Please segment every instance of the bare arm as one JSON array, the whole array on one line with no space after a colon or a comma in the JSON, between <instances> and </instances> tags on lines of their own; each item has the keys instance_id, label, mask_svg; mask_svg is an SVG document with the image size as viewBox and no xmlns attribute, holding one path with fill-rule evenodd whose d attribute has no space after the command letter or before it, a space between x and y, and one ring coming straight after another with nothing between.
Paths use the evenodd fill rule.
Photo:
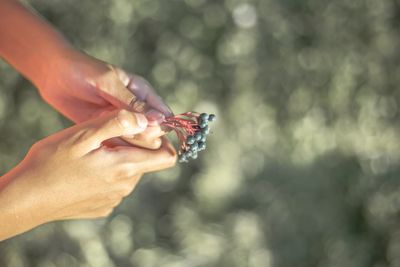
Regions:
<instances>
[{"instance_id":1,"label":"bare arm","mask_svg":"<svg viewBox=\"0 0 400 267\"><path fill-rule=\"evenodd\" d=\"M160 170L173 166L176 160L176 152L168 141L164 140L160 150L151 150L130 146L121 146L112 149L103 145L103 141L118 136L139 134L145 130L148 122L143 114L122 110L110 113L63 130L40 141L31 148L24 160L8 173L0 178L0 220L0 240L8 238L29 230L44 223L59 220L94 218L103 217L109 215L115 206L119 204L123 198L131 193L143 173Z\"/></svg>"},{"instance_id":2,"label":"bare arm","mask_svg":"<svg viewBox=\"0 0 400 267\"><path fill-rule=\"evenodd\" d=\"M127 141L136 145L153 149L158 148L161 144L160 136L164 134L154 121L161 121L164 117L173 114L148 82L140 76L126 72L119 68L92 57L76 49L57 31L47 22L16 0L0 0L0 55L26 77L34 83L43 98L58 111L75 122L81 122L100 115L104 112L128 107L130 103L136 103L144 107L142 111L135 110L139 112L153 111L145 113L152 126L151 130L139 135L136 139Z\"/></svg>"},{"instance_id":3,"label":"bare arm","mask_svg":"<svg viewBox=\"0 0 400 267\"><path fill-rule=\"evenodd\" d=\"M35 84L40 84L39 79L49 70L50 66L55 64L68 52L72 50L72 46L52 27L37 15L33 13L19 2L15 0L0 0L0 55L21 73Z\"/></svg>"}]
</instances>

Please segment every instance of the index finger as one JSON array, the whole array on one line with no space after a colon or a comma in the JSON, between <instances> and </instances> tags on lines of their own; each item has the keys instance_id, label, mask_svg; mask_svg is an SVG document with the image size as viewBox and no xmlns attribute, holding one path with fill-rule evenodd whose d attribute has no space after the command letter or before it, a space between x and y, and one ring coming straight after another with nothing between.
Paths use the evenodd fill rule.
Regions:
<instances>
[{"instance_id":1,"label":"index finger","mask_svg":"<svg viewBox=\"0 0 400 267\"><path fill-rule=\"evenodd\" d=\"M145 102L148 106L157 110L163 113L167 117L174 115L172 111L169 107L156 92L155 90L147 80L140 76L132 74L129 74L130 80L127 86L130 91L140 99Z\"/></svg>"},{"instance_id":2,"label":"index finger","mask_svg":"<svg viewBox=\"0 0 400 267\"><path fill-rule=\"evenodd\" d=\"M116 153L117 161L123 164L131 164L133 169L135 168L141 173L151 172L160 170L174 166L176 164L177 156L176 151L170 142L164 137L162 139L162 144L160 148L156 150L151 150L130 146L125 146L119 147L113 150L112 153Z\"/></svg>"}]
</instances>

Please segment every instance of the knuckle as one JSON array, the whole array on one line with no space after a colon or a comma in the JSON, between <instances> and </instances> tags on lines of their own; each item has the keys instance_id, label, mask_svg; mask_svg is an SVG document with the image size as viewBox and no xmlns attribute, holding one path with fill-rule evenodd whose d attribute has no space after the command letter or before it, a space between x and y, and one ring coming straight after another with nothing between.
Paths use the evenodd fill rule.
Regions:
<instances>
[{"instance_id":1,"label":"knuckle","mask_svg":"<svg viewBox=\"0 0 400 267\"><path fill-rule=\"evenodd\" d=\"M32 145L30 150L33 152L40 151L41 151L44 146L44 144L43 140L40 140L36 142Z\"/></svg>"},{"instance_id":2,"label":"knuckle","mask_svg":"<svg viewBox=\"0 0 400 267\"><path fill-rule=\"evenodd\" d=\"M43 140L39 140L38 142L34 143L30 149L30 153L33 153L40 157L41 156L45 156L51 153L52 153L55 148L55 146L51 144L47 141L45 139Z\"/></svg>"},{"instance_id":3,"label":"knuckle","mask_svg":"<svg viewBox=\"0 0 400 267\"><path fill-rule=\"evenodd\" d=\"M133 176L136 175L137 171L137 168L136 168L134 163L128 163L130 164L125 164L121 166L118 172L118 178L121 179L128 178Z\"/></svg>"}]
</instances>

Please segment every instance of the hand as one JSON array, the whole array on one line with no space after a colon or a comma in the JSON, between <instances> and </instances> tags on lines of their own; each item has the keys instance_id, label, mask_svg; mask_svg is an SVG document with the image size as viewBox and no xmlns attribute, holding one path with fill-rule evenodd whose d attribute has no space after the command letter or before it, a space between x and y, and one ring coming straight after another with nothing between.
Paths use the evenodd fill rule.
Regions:
<instances>
[{"instance_id":1,"label":"hand","mask_svg":"<svg viewBox=\"0 0 400 267\"><path fill-rule=\"evenodd\" d=\"M162 120L162 116L171 116L171 111L156 94L147 81L140 77L126 73L122 70L75 50L67 40L40 17L34 14L17 0L0 1L0 56L6 60L23 75L37 86L44 99L63 114L75 122L81 122L99 116L105 111L110 111L120 108L128 109L128 106L133 102L137 112L145 111L149 120L149 125L154 125L153 121ZM152 134L145 134L137 136L133 143L155 149L161 145L161 140L157 138L148 138L162 135L160 128L151 130Z\"/></svg>"},{"instance_id":2,"label":"hand","mask_svg":"<svg viewBox=\"0 0 400 267\"><path fill-rule=\"evenodd\" d=\"M71 49L58 56L49 63L49 69L43 76L36 80L36 84L42 96L46 101L63 114L75 122L81 122L98 116L106 112L112 111L120 108L131 109L137 112L145 112L149 122L149 128L145 133L136 136L134 140L125 139L131 143L144 147L156 149L161 145L161 141L158 137L164 134L157 123L163 120L165 116L170 116L172 112L146 80L139 76L127 73L121 69L79 52Z\"/></svg>"},{"instance_id":3,"label":"hand","mask_svg":"<svg viewBox=\"0 0 400 267\"><path fill-rule=\"evenodd\" d=\"M10 228L22 232L46 222L57 220L84 218L95 218L107 216L112 212L113 208L119 204L123 198L131 193L143 173L160 170L173 166L176 161L176 152L165 138L159 150L149 150L131 146L119 146L111 148L102 145L103 141L115 137L125 135L134 135L143 132L147 125L147 121L144 115L123 110L113 112L61 131L38 142L31 148L26 157L17 167L0 179L0 188L4 187L0 195L0 239L12 235ZM14 225L9 225L10 217L18 222ZM9 181L1 186L1 182Z\"/></svg>"}]
</instances>

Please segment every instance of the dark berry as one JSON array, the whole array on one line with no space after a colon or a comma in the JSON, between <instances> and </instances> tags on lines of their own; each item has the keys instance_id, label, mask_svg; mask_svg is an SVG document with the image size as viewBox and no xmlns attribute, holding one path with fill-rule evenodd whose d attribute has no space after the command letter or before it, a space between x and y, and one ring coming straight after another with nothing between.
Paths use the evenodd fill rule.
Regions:
<instances>
[{"instance_id":1,"label":"dark berry","mask_svg":"<svg viewBox=\"0 0 400 267\"><path fill-rule=\"evenodd\" d=\"M197 151L197 150L199 147L198 143L196 143L192 144L192 146L190 148L191 151Z\"/></svg>"},{"instance_id":2,"label":"dark berry","mask_svg":"<svg viewBox=\"0 0 400 267\"><path fill-rule=\"evenodd\" d=\"M201 112L200 117L203 121L207 121L209 119L209 115L206 113L202 113Z\"/></svg>"},{"instance_id":3,"label":"dark berry","mask_svg":"<svg viewBox=\"0 0 400 267\"><path fill-rule=\"evenodd\" d=\"M199 123L199 127L201 128L205 128L208 124L208 122L207 121L203 121L203 120Z\"/></svg>"},{"instance_id":4,"label":"dark berry","mask_svg":"<svg viewBox=\"0 0 400 267\"><path fill-rule=\"evenodd\" d=\"M183 163L184 162L188 162L187 157L185 155L181 155L179 159L179 162Z\"/></svg>"},{"instance_id":5,"label":"dark berry","mask_svg":"<svg viewBox=\"0 0 400 267\"><path fill-rule=\"evenodd\" d=\"M200 141L203 135L202 132L198 131L200 132L196 132L194 136L196 140L196 141Z\"/></svg>"},{"instance_id":6,"label":"dark berry","mask_svg":"<svg viewBox=\"0 0 400 267\"><path fill-rule=\"evenodd\" d=\"M208 120L212 122L216 120L216 115L214 114L210 114L208 118Z\"/></svg>"},{"instance_id":7,"label":"dark berry","mask_svg":"<svg viewBox=\"0 0 400 267\"><path fill-rule=\"evenodd\" d=\"M179 162L187 162L191 158L196 159L198 152L204 150L206 147L206 135L211 131L208 125L210 121L215 121L216 117L214 114L201 113L201 114L194 112L188 112L177 115L168 117L162 122L162 126L168 130L173 130L176 134L179 140L180 147L179 156Z\"/></svg>"},{"instance_id":8,"label":"dark berry","mask_svg":"<svg viewBox=\"0 0 400 267\"><path fill-rule=\"evenodd\" d=\"M206 147L206 143L202 142L199 142L198 145L198 150L201 151L205 149Z\"/></svg>"},{"instance_id":9,"label":"dark berry","mask_svg":"<svg viewBox=\"0 0 400 267\"><path fill-rule=\"evenodd\" d=\"M192 145L196 140L194 136L188 136L187 139L187 144Z\"/></svg>"},{"instance_id":10,"label":"dark berry","mask_svg":"<svg viewBox=\"0 0 400 267\"><path fill-rule=\"evenodd\" d=\"M209 127L207 124L207 126L201 129L201 131L203 134L204 135L210 134L209 133Z\"/></svg>"}]
</instances>

